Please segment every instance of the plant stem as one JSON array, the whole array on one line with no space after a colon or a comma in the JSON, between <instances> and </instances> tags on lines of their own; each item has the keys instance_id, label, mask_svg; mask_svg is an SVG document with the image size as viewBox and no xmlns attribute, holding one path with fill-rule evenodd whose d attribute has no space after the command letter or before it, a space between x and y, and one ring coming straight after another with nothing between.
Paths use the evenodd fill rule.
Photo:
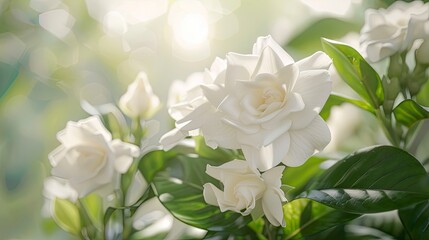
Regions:
<instances>
[{"instance_id":1,"label":"plant stem","mask_svg":"<svg viewBox=\"0 0 429 240\"><path fill-rule=\"evenodd\" d=\"M132 124L132 133L134 137L134 143L135 145L140 146L142 137L143 137L143 130L140 121L140 117L136 117L138 118L133 119Z\"/></svg>"},{"instance_id":2,"label":"plant stem","mask_svg":"<svg viewBox=\"0 0 429 240\"><path fill-rule=\"evenodd\" d=\"M387 138L393 146L398 147L400 147L400 141L392 125L392 123L390 117L390 115L388 119L385 113L380 109L378 109L375 111L376 115L377 119L378 119L383 130Z\"/></svg>"}]
</instances>

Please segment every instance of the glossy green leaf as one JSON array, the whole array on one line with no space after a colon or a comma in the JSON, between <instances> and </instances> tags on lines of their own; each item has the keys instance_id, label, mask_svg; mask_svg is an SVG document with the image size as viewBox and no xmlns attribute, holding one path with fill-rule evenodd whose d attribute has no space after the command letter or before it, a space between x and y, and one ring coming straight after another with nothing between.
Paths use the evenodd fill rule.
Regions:
<instances>
[{"instance_id":1,"label":"glossy green leaf","mask_svg":"<svg viewBox=\"0 0 429 240\"><path fill-rule=\"evenodd\" d=\"M328 99L321 111L320 115L325 121L329 118L331 110L334 106L338 106L344 103L349 103L354 105L362 109L374 114L374 108L365 102L358 100L352 99L342 96L334 94L331 94Z\"/></svg>"},{"instance_id":2,"label":"glossy green leaf","mask_svg":"<svg viewBox=\"0 0 429 240\"><path fill-rule=\"evenodd\" d=\"M282 176L282 183L293 188L289 191L285 192L287 196L287 199L293 199L300 193L307 188L305 187L310 185L312 179L316 176L320 174L325 170L320 167L320 164L324 162L328 158L319 156L313 156L307 160L302 166L296 167L287 167L284 172Z\"/></svg>"},{"instance_id":3,"label":"glossy green leaf","mask_svg":"<svg viewBox=\"0 0 429 240\"><path fill-rule=\"evenodd\" d=\"M325 51L333 60L333 63L339 74L345 82L365 100L375 108L377 108L383 103L384 97L382 82L378 74L365 60L355 49L345 44L331 40L326 39L322 39L322 44Z\"/></svg>"},{"instance_id":4,"label":"glossy green leaf","mask_svg":"<svg viewBox=\"0 0 429 240\"><path fill-rule=\"evenodd\" d=\"M369 230L375 230L383 232L396 239L403 239L405 234L404 229L397 213L397 211L390 211L386 212L371 214L366 214L352 221L347 224L353 225L357 225L365 227Z\"/></svg>"},{"instance_id":5,"label":"glossy green leaf","mask_svg":"<svg viewBox=\"0 0 429 240\"><path fill-rule=\"evenodd\" d=\"M334 209L308 199L297 199L284 205L284 214L286 223L286 227L284 229L284 239L301 239L308 236L313 235L322 231L360 216L361 215L348 213Z\"/></svg>"},{"instance_id":6,"label":"glossy green leaf","mask_svg":"<svg viewBox=\"0 0 429 240\"><path fill-rule=\"evenodd\" d=\"M392 240L397 239L393 236L378 229L364 226L356 225L347 225L344 227L345 233L344 239L351 240L368 240L381 239ZM398 239L402 239L404 238L400 238Z\"/></svg>"},{"instance_id":7,"label":"glossy green leaf","mask_svg":"<svg viewBox=\"0 0 429 240\"><path fill-rule=\"evenodd\" d=\"M211 231L234 231L246 225L250 220L250 216L244 217L240 214L229 211L221 213L219 207L206 204L203 195L203 184L210 182L215 183L216 181L205 173L207 164L214 165L219 165L219 162L208 159L182 155L179 155L170 160L165 170L156 174L153 180L153 185L155 193L158 197L163 205L179 220L193 226Z\"/></svg>"},{"instance_id":8,"label":"glossy green leaf","mask_svg":"<svg viewBox=\"0 0 429 240\"><path fill-rule=\"evenodd\" d=\"M19 69L18 65L14 65L14 66L7 64L3 62L0 62L0 98L4 95L11 86L17 77L19 73Z\"/></svg>"},{"instance_id":9,"label":"glossy green leaf","mask_svg":"<svg viewBox=\"0 0 429 240\"><path fill-rule=\"evenodd\" d=\"M399 215L402 222L411 240L424 240L428 238L429 234L429 200L421 203L405 208L399 210Z\"/></svg>"},{"instance_id":10,"label":"glossy green leaf","mask_svg":"<svg viewBox=\"0 0 429 240\"><path fill-rule=\"evenodd\" d=\"M347 212L360 214L387 211L401 208L416 203L423 201L429 198L429 189L426 187L429 182L427 173L419 161L403 150L390 146L380 146L372 148L365 149L348 156L324 172L306 192L302 193L299 197L308 198L337 209L340 209Z\"/></svg>"},{"instance_id":11,"label":"glossy green leaf","mask_svg":"<svg viewBox=\"0 0 429 240\"><path fill-rule=\"evenodd\" d=\"M145 155L140 159L138 168L144 177L147 182L150 183L155 175L158 173L156 172L163 170L165 167L167 162L176 156L177 153L174 151L169 151L157 150L155 151L149 152L149 153Z\"/></svg>"},{"instance_id":12,"label":"glossy green leaf","mask_svg":"<svg viewBox=\"0 0 429 240\"><path fill-rule=\"evenodd\" d=\"M69 201L64 199L60 199L56 198L53 202L54 206L54 211L53 218L58 225L64 230L75 235L80 235L81 225L80 217L78 208L72 203Z\"/></svg>"},{"instance_id":13,"label":"glossy green leaf","mask_svg":"<svg viewBox=\"0 0 429 240\"><path fill-rule=\"evenodd\" d=\"M334 39L342 37L346 34L353 30L357 32L360 30L361 26L355 23L346 21L336 18L325 18L323 19L317 19L313 22L309 22L308 27L303 27L301 32L299 32L289 41L285 47L289 50L296 51L303 56L306 56L312 54L317 51L323 49L319 38L324 37Z\"/></svg>"},{"instance_id":14,"label":"glossy green leaf","mask_svg":"<svg viewBox=\"0 0 429 240\"><path fill-rule=\"evenodd\" d=\"M418 104L412 100L408 99L401 102L398 106L394 108L393 112L397 121L407 126L408 127L410 127L417 122L421 120L429 118L429 111L426 110Z\"/></svg>"}]
</instances>

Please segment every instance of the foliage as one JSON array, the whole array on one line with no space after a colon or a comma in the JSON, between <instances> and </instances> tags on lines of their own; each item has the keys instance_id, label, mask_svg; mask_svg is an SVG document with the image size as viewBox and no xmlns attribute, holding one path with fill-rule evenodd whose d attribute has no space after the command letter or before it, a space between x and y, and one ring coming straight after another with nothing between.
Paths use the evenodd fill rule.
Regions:
<instances>
[{"instance_id":1,"label":"foliage","mask_svg":"<svg viewBox=\"0 0 429 240\"><path fill-rule=\"evenodd\" d=\"M328 18L321 20L290 40L284 48L306 53L322 49L326 52L294 69L290 65L282 66L285 54L274 48L262 53L256 65L262 76L270 80L286 72L294 75L307 74L311 71L328 75L328 69L317 69L321 56L329 56L339 76L352 90L354 95L331 93L322 109L316 108L300 116L319 116L328 122L334 109L346 103L367 112L378 124L388 142L381 145L371 145L348 153L338 152L332 153L318 152L309 157L303 165L280 163L281 179L266 174L275 167L263 171L245 159L246 137L265 138L267 142L286 131L258 136L259 129L292 128L282 139L282 147L264 142L255 147L263 160L273 162L274 155L290 151L297 137L305 148L317 140L317 134L305 142L299 134L307 129L293 128L299 122L265 121L265 115L254 124L245 125L257 118L233 113L214 122L220 126L233 126L246 133L237 137L237 131L222 130L243 141L236 148L217 147L217 134L198 127L211 117L218 117L221 104L224 111L232 111L222 104L243 105L246 111L258 112L254 106L263 101L264 113L272 108L271 101L288 90L286 83L278 87L262 78L246 86L249 94L260 94L260 85L269 85L259 98L244 98L240 103L220 91L224 86L219 84L225 75L244 77L254 55L246 55L245 65L232 64L245 55L230 54L227 62L230 68L213 77L210 68L205 75L213 78L213 83L197 86L198 90L209 92L219 106L207 107L207 97L200 95L190 101L173 105L187 114L182 120L175 121L177 128L165 135L179 139L177 145L167 150L158 145L159 139L151 146L152 126L145 110L130 117L121 107L111 104L96 107L84 102L82 106L89 114L99 116L112 139L99 131L90 136L90 140L105 137L108 154L97 155L99 149L86 149L85 141L59 154L55 149L50 155L51 164L55 169L59 164L56 157L69 160L67 167L86 180L97 174L99 169L113 168L102 175L112 174L111 181L98 184L91 193L73 191L79 187L79 182L65 178L58 179L58 195L51 199L52 218L61 229L81 239L162 239L177 233L176 239L182 236L205 239L390 239L425 239L429 233L429 174L421 163L426 161L416 151L426 146L420 141L429 129L422 127L429 117L427 106L428 78L428 64L422 63L416 56L414 65L407 63L407 54L415 54L409 48L390 55L386 71L379 71L380 66L367 61L362 53L347 44L326 38L337 38L352 30L357 30L357 24ZM16 80L18 67L8 68L3 74L6 81L0 85L0 98ZM90 162L87 169L77 170L67 154L72 154ZM125 147L112 150L117 145L135 147L137 154L124 157L116 152L126 151ZM165 219L171 223L169 227L148 235L149 230ZM128 93L140 108L139 97L147 97L150 87L148 92ZM84 128L82 122L67 124L79 130L78 138L91 126ZM297 108L280 114L296 113L306 100L296 95ZM279 222L273 220L278 212L270 212L277 203L283 213ZM282 73L267 74L263 69L280 68ZM123 162L101 163L112 155ZM134 159L125 169L118 170L130 156ZM62 150L67 147L63 135L58 134ZM237 169L237 163L249 165L249 170ZM289 103L287 93L281 100L280 105ZM233 189L224 183L225 179L234 182ZM216 141L205 142L211 132ZM299 147L292 156L304 155ZM307 65L314 64L316 69L306 69ZM201 117L196 122L191 116ZM214 187L207 191L207 184ZM188 93L195 94L193 87ZM268 41L272 38L265 38L261 42ZM151 205L152 200L160 205ZM184 229L193 229L190 234ZM392 1L381 1L388 5ZM299 72L300 66L306 70ZM321 128L315 127L317 133Z\"/></svg>"}]
</instances>

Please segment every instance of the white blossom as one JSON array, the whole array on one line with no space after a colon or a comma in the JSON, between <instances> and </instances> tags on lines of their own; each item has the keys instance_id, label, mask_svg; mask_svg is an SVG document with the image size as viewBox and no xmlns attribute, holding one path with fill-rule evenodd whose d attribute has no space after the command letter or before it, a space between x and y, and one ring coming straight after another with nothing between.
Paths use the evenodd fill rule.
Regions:
<instances>
[{"instance_id":1,"label":"white blossom","mask_svg":"<svg viewBox=\"0 0 429 240\"><path fill-rule=\"evenodd\" d=\"M178 141L189 135L192 130L199 129L204 136L207 144L213 148L222 147L233 149L242 149L246 158L252 165L262 171L272 168L282 162L289 166L298 166L302 164L317 150L323 149L330 142L330 133L325 123L318 114L329 96L331 89L331 83L328 68L332 62L326 54L318 52L307 58L296 62L269 36L258 38L253 48L253 53L246 55L234 53L227 54L226 59L227 63L206 75L211 78L211 84L201 85L203 97L199 98L198 105L188 105L187 112L183 118L177 120L175 129L163 136L161 142L167 150Z\"/></svg>"},{"instance_id":2,"label":"white blossom","mask_svg":"<svg viewBox=\"0 0 429 240\"><path fill-rule=\"evenodd\" d=\"M254 219L265 215L271 224L275 226L285 226L285 222L281 203L287 200L284 196L284 192L280 189L281 185L281 179L282 173L285 167L281 166L273 168L261 174L257 171L249 166L246 161L238 160L234 160L217 167L207 165L207 174L221 181L224 187L223 191L219 189L211 183L205 183L203 192L204 198L207 203L212 205L219 206L222 212L229 210L239 213L245 216L251 214Z\"/></svg>"},{"instance_id":3,"label":"white blossom","mask_svg":"<svg viewBox=\"0 0 429 240\"><path fill-rule=\"evenodd\" d=\"M118 179L119 174L126 172L132 163L134 157L138 156L140 152L137 146L123 142L117 139L112 139L111 135L103 125L98 117L93 116L76 122L68 122L66 128L61 131L57 134L57 138L62 144L49 154L49 159L52 166L52 175L66 180L70 186L78 192L80 198L98 189L114 184Z\"/></svg>"},{"instance_id":4,"label":"white blossom","mask_svg":"<svg viewBox=\"0 0 429 240\"><path fill-rule=\"evenodd\" d=\"M122 95L119 101L119 106L122 111L128 116L132 118L138 118L136 117L144 118L148 118L155 114L158 109L160 105L159 98L153 93L152 88L147 77L146 73L140 72L134 81L129 85L126 94Z\"/></svg>"},{"instance_id":5,"label":"white blossom","mask_svg":"<svg viewBox=\"0 0 429 240\"><path fill-rule=\"evenodd\" d=\"M409 3L397 1L386 9L368 9L365 13L365 23L361 31L361 45L369 60L373 62L378 62L385 58L400 52L410 49L416 39L420 39L425 37L424 27L429 20L429 4L425 4L420 1L413 1Z\"/></svg>"}]
</instances>

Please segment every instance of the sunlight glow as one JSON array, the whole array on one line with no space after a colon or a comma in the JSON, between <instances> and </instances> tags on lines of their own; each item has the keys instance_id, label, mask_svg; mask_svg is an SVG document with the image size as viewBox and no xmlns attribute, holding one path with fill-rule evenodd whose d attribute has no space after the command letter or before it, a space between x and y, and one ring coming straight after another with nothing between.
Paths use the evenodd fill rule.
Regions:
<instances>
[{"instance_id":1,"label":"sunlight glow","mask_svg":"<svg viewBox=\"0 0 429 240\"><path fill-rule=\"evenodd\" d=\"M185 15L181 18L177 24L174 29L174 36L176 40L182 47L187 48L197 46L207 40L208 36L208 23L206 18L202 14L198 13L190 13Z\"/></svg>"}]
</instances>

